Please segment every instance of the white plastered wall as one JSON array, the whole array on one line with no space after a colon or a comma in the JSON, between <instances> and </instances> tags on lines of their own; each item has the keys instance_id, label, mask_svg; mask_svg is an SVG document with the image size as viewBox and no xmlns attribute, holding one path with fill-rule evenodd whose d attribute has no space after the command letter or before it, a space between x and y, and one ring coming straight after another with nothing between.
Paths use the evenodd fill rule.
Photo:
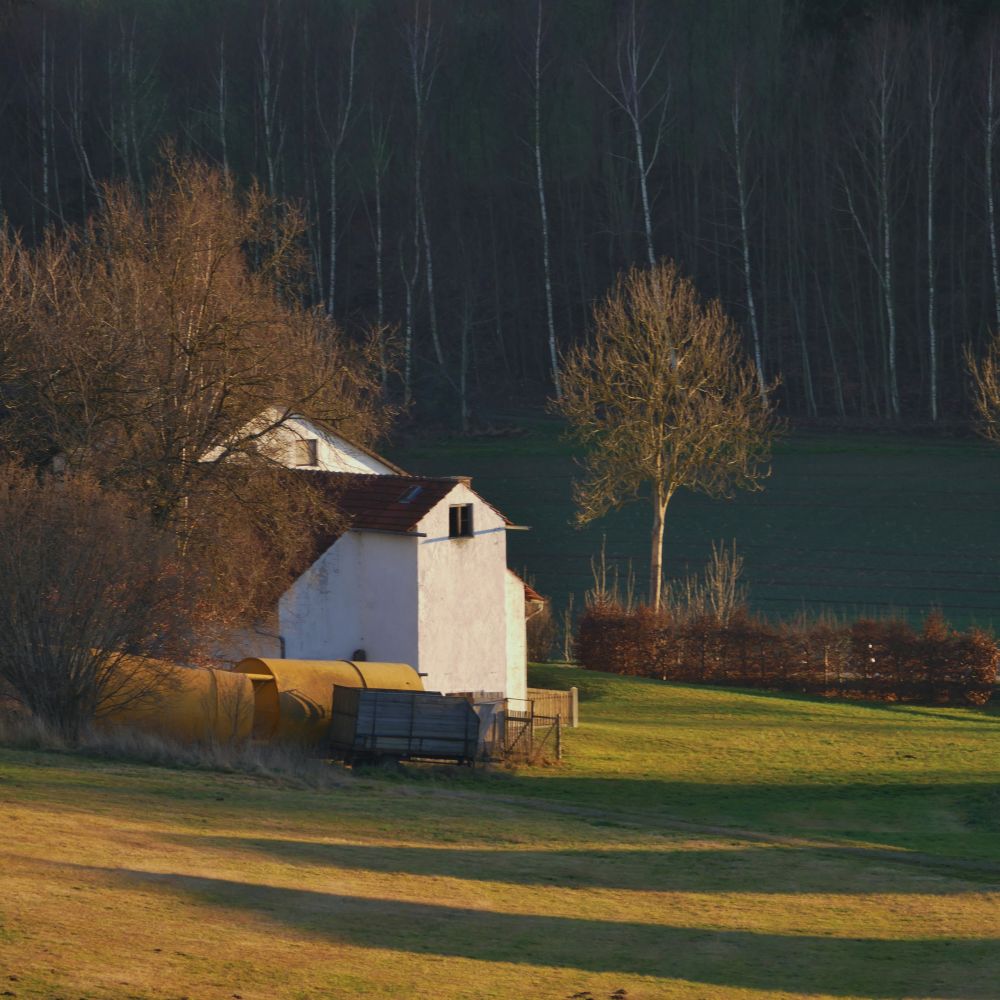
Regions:
<instances>
[{"instance_id":1,"label":"white plastered wall","mask_svg":"<svg viewBox=\"0 0 1000 1000\"><path fill-rule=\"evenodd\" d=\"M394 474L394 470L386 464L335 434L302 418L293 417L275 431L276 439L285 450L284 455L290 455L294 440L313 439L317 441L317 463L312 468L324 471L367 474Z\"/></svg>"},{"instance_id":2,"label":"white plastered wall","mask_svg":"<svg viewBox=\"0 0 1000 1000\"><path fill-rule=\"evenodd\" d=\"M458 484L416 526L425 537L419 538L418 580L419 602L420 671L426 673L425 688L444 692L505 691L507 687L506 566L506 532L504 519L464 484ZM463 504L473 505L473 537L449 538L449 507Z\"/></svg>"},{"instance_id":3,"label":"white plastered wall","mask_svg":"<svg viewBox=\"0 0 1000 1000\"><path fill-rule=\"evenodd\" d=\"M416 525L422 537L351 531L344 535L303 574L282 597L279 606L280 627L287 658L348 659L360 648L370 660L408 663L423 674L425 689L445 692L472 691L504 692L511 698L524 698L526 652L523 583L506 569L506 528L501 516L463 484L459 484ZM472 503L474 536L466 538L449 538L449 506Z\"/></svg>"},{"instance_id":4,"label":"white plastered wall","mask_svg":"<svg viewBox=\"0 0 1000 1000\"><path fill-rule=\"evenodd\" d=\"M407 536L348 531L297 580L279 601L279 620L287 658L311 659L350 659L358 648L364 650L368 660L409 663L418 669L417 558L417 539Z\"/></svg>"},{"instance_id":5,"label":"white plastered wall","mask_svg":"<svg viewBox=\"0 0 1000 1000\"><path fill-rule=\"evenodd\" d=\"M526 699L527 687L527 647L524 582L515 574L507 569L505 576L505 611L506 615L507 655L506 696L512 699Z\"/></svg>"},{"instance_id":6,"label":"white plastered wall","mask_svg":"<svg viewBox=\"0 0 1000 1000\"><path fill-rule=\"evenodd\" d=\"M257 444L258 449L274 461L286 466L324 471L363 474L395 474L395 469L332 432L302 417L291 416L278 426L263 434ZM237 436L243 439L262 432L270 425L281 420L281 412L275 408L269 408L257 418L246 425ZM294 464L293 449L296 441L316 440L317 463L312 466L298 466ZM222 447L217 447L207 451L202 461L213 461L222 454Z\"/></svg>"}]
</instances>

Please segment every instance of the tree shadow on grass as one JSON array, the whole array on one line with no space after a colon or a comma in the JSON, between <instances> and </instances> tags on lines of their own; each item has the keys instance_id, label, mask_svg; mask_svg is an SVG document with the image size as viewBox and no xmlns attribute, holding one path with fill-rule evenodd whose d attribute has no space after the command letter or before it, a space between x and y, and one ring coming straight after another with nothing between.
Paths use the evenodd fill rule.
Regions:
<instances>
[{"instance_id":1,"label":"tree shadow on grass","mask_svg":"<svg viewBox=\"0 0 1000 1000\"><path fill-rule=\"evenodd\" d=\"M270 921L338 943L486 961L561 967L592 973L614 973L676 978L696 983L794 993L900 998L911 996L993 1000L1000 971L1000 938L889 940L706 930L628 922L526 915L260 885L239 881L122 869L89 868L93 872L127 880L154 883L191 900L211 906L256 913Z\"/></svg>"},{"instance_id":2,"label":"tree shadow on grass","mask_svg":"<svg viewBox=\"0 0 1000 1000\"><path fill-rule=\"evenodd\" d=\"M662 848L520 850L381 845L235 836L193 835L176 835L170 839L203 848L206 844L228 852L254 850L294 865L442 877L515 885L610 889L658 892L793 894L836 894L873 893L949 895L986 891L988 887L953 871L944 876L932 872L873 867L880 859L866 854L862 859L848 850L741 846L730 849L673 848L666 842ZM1000 889L1000 869L998 865L991 881Z\"/></svg>"},{"instance_id":3,"label":"tree shadow on grass","mask_svg":"<svg viewBox=\"0 0 1000 1000\"><path fill-rule=\"evenodd\" d=\"M935 854L944 863L963 865L969 855L988 858L984 865L1000 864L1000 784L985 782L902 781L770 783L673 781L656 778L600 777L524 770L502 790L510 796L530 800L543 799L557 807L599 810L608 818L647 823L679 821L715 834L727 827L735 838L745 829L778 836L849 840Z\"/></svg>"}]
</instances>

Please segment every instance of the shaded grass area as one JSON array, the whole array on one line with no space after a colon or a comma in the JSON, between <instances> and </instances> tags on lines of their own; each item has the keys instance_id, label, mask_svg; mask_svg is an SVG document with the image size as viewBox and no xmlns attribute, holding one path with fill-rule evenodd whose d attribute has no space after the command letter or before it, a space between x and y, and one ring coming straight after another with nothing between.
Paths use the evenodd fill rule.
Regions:
<instances>
[{"instance_id":1,"label":"shaded grass area","mask_svg":"<svg viewBox=\"0 0 1000 1000\"><path fill-rule=\"evenodd\" d=\"M901 613L916 621L932 607L940 607L955 627L979 626L1000 628L1000 585L995 570L1000 553L1000 523L996 516L1000 491L1000 449L974 440L797 433L776 445L772 477L761 494L739 494L734 501L716 501L682 492L672 502L667 525L665 571L675 579L702 571L714 541L735 539L743 556L752 605L766 614L782 616L825 610L849 615ZM644 504L630 506L579 531L572 526L571 480L579 469L557 423L536 420L525 437L484 441L452 440L389 449L395 461L415 473L472 475L475 487L518 523L532 526L530 533L512 533L508 539L511 567L526 571L561 610L571 592L579 603L591 582L590 562L606 535L608 559L625 576L630 563L644 586L650 517Z\"/></svg>"},{"instance_id":2,"label":"shaded grass area","mask_svg":"<svg viewBox=\"0 0 1000 1000\"><path fill-rule=\"evenodd\" d=\"M357 780L325 792L290 788L261 779L109 763L44 753L0 751L0 816L3 822L0 972L18 997L158 998L395 997L491 998L609 996L623 988L629 997L993 997L1000 964L996 918L1000 886L960 875L844 856L806 844L792 848L749 842L744 838L629 827L496 796L522 780L481 779L475 791L435 778L415 784Z\"/></svg>"},{"instance_id":3,"label":"shaded grass area","mask_svg":"<svg viewBox=\"0 0 1000 1000\"><path fill-rule=\"evenodd\" d=\"M558 769L538 769L515 783L517 793L645 817L667 816L696 823L747 828L795 836L829 837L926 853L945 859L979 858L1000 861L1000 711L841 702L672 684L553 665L531 667L530 682L537 687L580 687L582 728L565 731L566 759Z\"/></svg>"},{"instance_id":4,"label":"shaded grass area","mask_svg":"<svg viewBox=\"0 0 1000 1000\"><path fill-rule=\"evenodd\" d=\"M323 789L278 776L196 771L33 750L0 749L0 989L27 998L254 1000L359 997L450 1000L603 997L625 989L628 998L993 998L1000 973L1000 822L997 798L1000 716L989 712L851 704L668 684L549 665L532 667L533 685L581 688L581 729L567 732L568 756L561 766L494 772L417 768L355 775L342 771Z\"/></svg>"}]
</instances>

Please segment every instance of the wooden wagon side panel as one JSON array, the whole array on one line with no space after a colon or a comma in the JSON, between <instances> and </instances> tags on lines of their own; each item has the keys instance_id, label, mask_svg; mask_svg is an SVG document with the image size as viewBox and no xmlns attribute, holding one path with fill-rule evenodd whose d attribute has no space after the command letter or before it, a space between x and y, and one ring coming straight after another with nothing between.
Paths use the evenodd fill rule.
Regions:
<instances>
[{"instance_id":1,"label":"wooden wagon side panel","mask_svg":"<svg viewBox=\"0 0 1000 1000\"><path fill-rule=\"evenodd\" d=\"M465 699L436 693L394 691L370 689L352 691L343 698L339 688L334 691L333 721L331 727L331 746L334 751L349 757L368 756L386 756L401 759L420 758L471 761L475 758L478 742L478 717Z\"/></svg>"}]
</instances>

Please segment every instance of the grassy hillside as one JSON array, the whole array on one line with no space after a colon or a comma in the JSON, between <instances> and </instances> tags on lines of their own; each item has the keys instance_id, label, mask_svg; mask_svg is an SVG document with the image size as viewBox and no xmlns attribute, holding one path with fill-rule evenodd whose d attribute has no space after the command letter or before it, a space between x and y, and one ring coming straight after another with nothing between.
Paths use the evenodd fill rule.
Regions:
<instances>
[{"instance_id":1,"label":"grassy hillside","mask_svg":"<svg viewBox=\"0 0 1000 1000\"><path fill-rule=\"evenodd\" d=\"M581 688L583 728L567 733L567 760L562 768L536 771L517 782L519 792L650 817L667 816L695 823L748 828L791 836L821 837L921 852L939 857L1000 859L1000 721L999 711L836 702L619 677L555 665L531 668L533 685Z\"/></svg>"},{"instance_id":2,"label":"grassy hillside","mask_svg":"<svg viewBox=\"0 0 1000 1000\"><path fill-rule=\"evenodd\" d=\"M260 1000L275 998L606 998L619 989L635 998L995 997L1000 965L996 716L954 711L877 709L627 680L550 667L534 679L584 685L583 727L569 736L570 758L563 766L477 776L422 771L417 777L347 776L321 792L253 778L103 762L65 755L0 749L0 996Z\"/></svg>"},{"instance_id":3,"label":"grassy hillside","mask_svg":"<svg viewBox=\"0 0 1000 1000\"><path fill-rule=\"evenodd\" d=\"M1000 557L1000 523L996 515L1000 484L1000 448L971 440L796 433L778 444L766 490L723 502L681 492L668 512L665 572L680 577L702 570L713 542L735 540L745 560L752 604L769 615L792 615L802 610L884 614L893 610L918 618L932 606L942 607L950 621L961 628L973 623L1000 628L1000 589L995 568ZM396 448L391 455L407 469L425 474L472 474L475 486L517 522L531 526L532 532L509 535L511 566L528 572L561 609L571 591L579 602L591 582L590 562L606 536L608 557L626 573L630 562L644 588L650 518L645 505L632 505L580 531L572 527L571 481L578 469L554 422L538 422L524 438L477 441L446 441Z\"/></svg>"}]
</instances>

